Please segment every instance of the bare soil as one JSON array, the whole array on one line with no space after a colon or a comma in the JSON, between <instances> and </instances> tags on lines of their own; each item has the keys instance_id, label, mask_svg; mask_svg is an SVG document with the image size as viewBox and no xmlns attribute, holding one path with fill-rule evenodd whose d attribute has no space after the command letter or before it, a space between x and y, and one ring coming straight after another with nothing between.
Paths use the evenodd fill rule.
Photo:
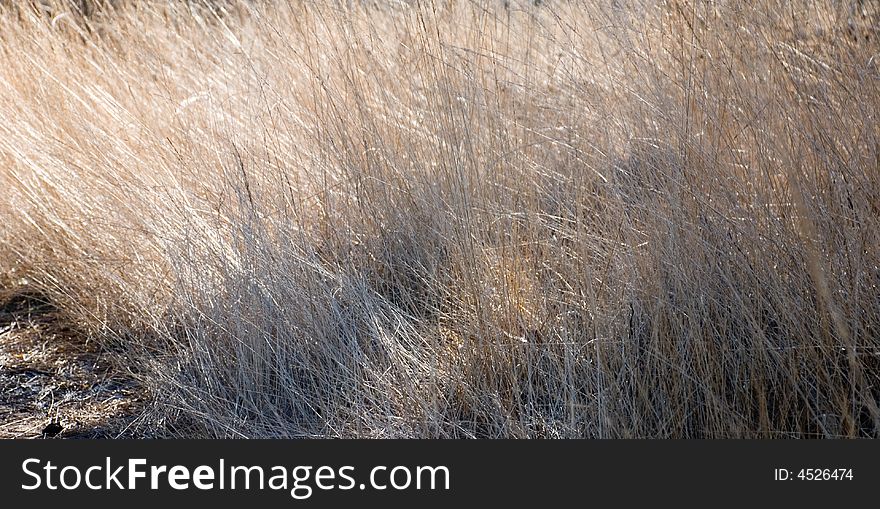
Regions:
<instances>
[{"instance_id":1,"label":"bare soil","mask_svg":"<svg viewBox=\"0 0 880 509\"><path fill-rule=\"evenodd\" d=\"M52 306L38 295L18 293L0 299L0 438L115 438L137 436L138 419L144 405L144 394L135 381L95 345L81 339L66 326Z\"/></svg>"}]
</instances>

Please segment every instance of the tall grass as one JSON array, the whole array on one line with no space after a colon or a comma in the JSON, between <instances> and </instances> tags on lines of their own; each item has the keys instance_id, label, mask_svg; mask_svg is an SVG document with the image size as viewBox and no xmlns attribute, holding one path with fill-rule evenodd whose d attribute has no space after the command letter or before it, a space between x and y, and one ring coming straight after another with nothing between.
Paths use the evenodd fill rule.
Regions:
<instances>
[{"instance_id":1,"label":"tall grass","mask_svg":"<svg viewBox=\"0 0 880 509\"><path fill-rule=\"evenodd\" d=\"M278 3L120 2L82 17L64 4L3 8L0 17L0 270L7 291L38 291L50 298L82 336L103 346L151 392L150 415L167 436L248 437L876 437L880 431L880 67L877 8L857 1L631 1L627 2L435 2L304 2Z\"/></svg>"}]
</instances>

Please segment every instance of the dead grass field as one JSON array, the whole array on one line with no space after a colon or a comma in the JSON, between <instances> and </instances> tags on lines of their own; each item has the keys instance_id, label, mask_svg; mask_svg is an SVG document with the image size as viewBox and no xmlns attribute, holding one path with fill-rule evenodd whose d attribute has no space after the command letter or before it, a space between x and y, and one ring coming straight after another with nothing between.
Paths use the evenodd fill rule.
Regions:
<instances>
[{"instance_id":1,"label":"dead grass field","mask_svg":"<svg viewBox=\"0 0 880 509\"><path fill-rule=\"evenodd\" d=\"M789 438L878 437L880 429L880 11L868 1L525 1L425 2L205 2L161 1L90 3L86 17L63 2L0 7L0 382L0 435L35 437L50 419L60 419L65 436Z\"/></svg>"}]
</instances>

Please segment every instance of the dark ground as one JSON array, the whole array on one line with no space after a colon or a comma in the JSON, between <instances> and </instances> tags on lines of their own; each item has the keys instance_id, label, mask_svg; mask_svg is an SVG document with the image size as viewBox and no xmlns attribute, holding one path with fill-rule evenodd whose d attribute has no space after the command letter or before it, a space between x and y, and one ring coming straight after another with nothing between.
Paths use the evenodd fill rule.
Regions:
<instances>
[{"instance_id":1,"label":"dark ground","mask_svg":"<svg viewBox=\"0 0 880 509\"><path fill-rule=\"evenodd\" d=\"M93 344L80 340L63 324L55 310L38 295L19 293L12 296L0 296L0 438L33 438L48 437L75 438L111 438L136 436L144 395L135 381L117 367Z\"/></svg>"}]
</instances>

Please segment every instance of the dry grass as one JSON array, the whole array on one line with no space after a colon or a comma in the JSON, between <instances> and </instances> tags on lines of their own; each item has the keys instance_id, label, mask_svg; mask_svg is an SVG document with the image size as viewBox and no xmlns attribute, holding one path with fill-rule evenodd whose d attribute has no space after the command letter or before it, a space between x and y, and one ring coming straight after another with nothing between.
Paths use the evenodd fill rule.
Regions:
<instances>
[{"instance_id":1,"label":"dry grass","mask_svg":"<svg viewBox=\"0 0 880 509\"><path fill-rule=\"evenodd\" d=\"M144 419L159 435L223 437L876 437L880 432L880 66L877 10L870 1L631 1L612 9L609 2L409 2L225 3L213 11L200 2L122 2L82 19L58 5L44 9L4 8L0 14L0 277L7 292L38 293L51 302L80 339L97 345L151 395Z\"/></svg>"}]
</instances>

